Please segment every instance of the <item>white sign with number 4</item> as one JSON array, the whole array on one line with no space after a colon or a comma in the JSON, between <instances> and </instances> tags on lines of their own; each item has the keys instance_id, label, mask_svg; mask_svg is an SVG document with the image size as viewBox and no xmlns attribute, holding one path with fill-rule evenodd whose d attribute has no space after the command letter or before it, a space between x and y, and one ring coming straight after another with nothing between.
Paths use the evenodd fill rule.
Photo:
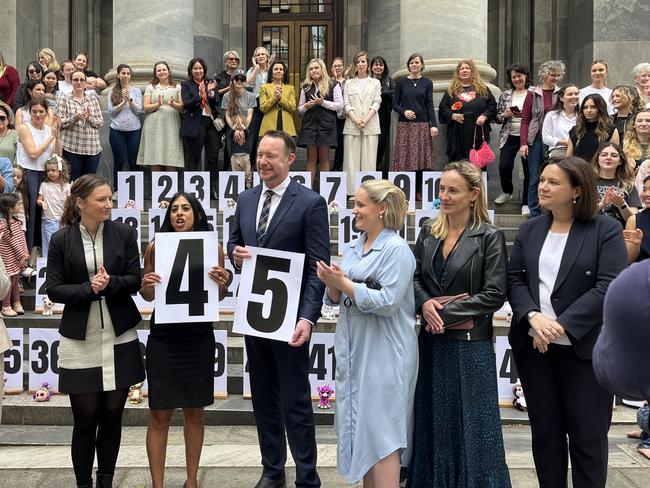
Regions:
<instances>
[{"instance_id":1,"label":"white sign with number 4","mask_svg":"<svg viewBox=\"0 0 650 488\"><path fill-rule=\"evenodd\" d=\"M304 254L247 246L246 248L252 255L243 261L239 290L233 325L233 332L287 342L291 341L296 324L305 256Z\"/></svg>"},{"instance_id":2,"label":"white sign with number 4","mask_svg":"<svg viewBox=\"0 0 650 488\"><path fill-rule=\"evenodd\" d=\"M156 323L190 323L219 321L218 285L207 274L211 267L218 262L218 239L217 232L159 232L156 237L155 270L162 278L162 282L155 287Z\"/></svg>"}]
</instances>

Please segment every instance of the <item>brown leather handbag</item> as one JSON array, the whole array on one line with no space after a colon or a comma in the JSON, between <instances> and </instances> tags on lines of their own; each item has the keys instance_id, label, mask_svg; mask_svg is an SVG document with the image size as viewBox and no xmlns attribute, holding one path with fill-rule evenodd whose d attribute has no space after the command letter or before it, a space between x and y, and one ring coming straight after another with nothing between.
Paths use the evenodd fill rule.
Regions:
<instances>
[{"instance_id":1,"label":"brown leather handbag","mask_svg":"<svg viewBox=\"0 0 650 488\"><path fill-rule=\"evenodd\" d=\"M444 306L444 305L469 298L470 295L467 293L462 293L462 294L446 296L434 297L434 299ZM468 319L463 321L447 325L446 323L444 326L445 329L454 330L470 330L474 328L474 319Z\"/></svg>"}]
</instances>

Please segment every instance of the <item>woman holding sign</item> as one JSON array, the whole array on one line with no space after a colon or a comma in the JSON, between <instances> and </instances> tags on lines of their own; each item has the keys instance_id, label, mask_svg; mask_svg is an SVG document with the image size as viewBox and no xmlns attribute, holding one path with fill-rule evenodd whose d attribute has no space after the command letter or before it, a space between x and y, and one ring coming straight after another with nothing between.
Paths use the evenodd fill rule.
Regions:
<instances>
[{"instance_id":1,"label":"woman holding sign","mask_svg":"<svg viewBox=\"0 0 650 488\"><path fill-rule=\"evenodd\" d=\"M386 180L365 181L355 194L354 212L357 227L364 232L359 239L351 242L344 253L341 266L317 262L318 277L327 285L325 301L328 305L341 304L341 314L336 328L335 345L337 363L336 382L338 453L338 470L351 484L363 480L364 486L395 488L399 485L400 461L407 466L411 448L410 435L417 367L417 340L415 332L415 309L412 283L415 261L409 245L397 234L404 224L407 207L404 192Z\"/></svg>"},{"instance_id":2,"label":"woman holding sign","mask_svg":"<svg viewBox=\"0 0 650 488\"><path fill-rule=\"evenodd\" d=\"M155 314L151 316L151 330L146 349L150 418L147 433L147 450L153 488L163 488L164 472L168 432L174 408L183 408L187 475L186 488L198 487L197 476L204 435L204 407L213 404L215 345L212 322L184 324L155 324ZM159 232L209 231L205 211L194 195L180 192L173 196ZM162 277L154 271L155 240L149 244L144 257L144 275L140 292L145 301L153 301L155 294L155 286L162 282ZM220 243L218 253L219 264L212 267L208 276L219 284L219 295L221 300L226 295L228 286L232 280L232 273L224 268L223 250Z\"/></svg>"},{"instance_id":3,"label":"woman holding sign","mask_svg":"<svg viewBox=\"0 0 650 488\"><path fill-rule=\"evenodd\" d=\"M489 223L481 171L467 161L447 164L440 179L441 212L437 220L425 222L414 248L417 266L414 276L415 304L423 319L418 339L420 359L415 401L414 455L408 473L409 486L415 488L464 488L483 487L506 488L511 486L508 468L506 463L499 415L495 358L492 339L493 333L492 314L503 305L506 293L506 245L503 233Z\"/></svg>"},{"instance_id":4,"label":"woman holding sign","mask_svg":"<svg viewBox=\"0 0 650 488\"><path fill-rule=\"evenodd\" d=\"M61 222L64 227L53 235L49 246L46 286L51 301L66 304L59 328L61 337L59 351L59 391L69 394L74 421L71 449L77 487L92 487L92 466L97 452L97 487L111 487L121 439L122 414L129 387L144 380L142 356L135 328L142 318L131 296L137 291L141 280L137 234L131 226L110 220L112 205L112 189L103 177L88 174L75 180L66 201Z\"/></svg>"}]
</instances>

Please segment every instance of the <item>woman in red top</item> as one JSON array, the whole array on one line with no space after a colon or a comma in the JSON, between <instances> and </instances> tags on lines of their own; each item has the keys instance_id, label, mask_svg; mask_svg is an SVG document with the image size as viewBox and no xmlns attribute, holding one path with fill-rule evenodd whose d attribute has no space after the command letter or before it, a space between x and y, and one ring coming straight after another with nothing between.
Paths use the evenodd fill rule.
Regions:
<instances>
[{"instance_id":1,"label":"woman in red top","mask_svg":"<svg viewBox=\"0 0 650 488\"><path fill-rule=\"evenodd\" d=\"M20 84L20 77L17 71L13 66L7 65L5 63L2 51L0 51L0 99L12 107L15 94Z\"/></svg>"}]
</instances>

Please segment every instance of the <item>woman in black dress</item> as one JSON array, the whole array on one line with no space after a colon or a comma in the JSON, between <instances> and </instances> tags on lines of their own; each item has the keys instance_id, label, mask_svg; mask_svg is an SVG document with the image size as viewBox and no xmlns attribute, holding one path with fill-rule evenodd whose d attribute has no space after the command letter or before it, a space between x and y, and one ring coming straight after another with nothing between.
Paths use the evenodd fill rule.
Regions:
<instances>
[{"instance_id":1,"label":"woman in black dress","mask_svg":"<svg viewBox=\"0 0 650 488\"><path fill-rule=\"evenodd\" d=\"M471 147L479 148L484 140L489 142L491 129L489 121L495 117L497 112L497 105L494 97L485 84L472 59L465 59L458 63L451 82L439 105L439 113L440 121L447 124L447 154L450 161L468 160Z\"/></svg>"},{"instance_id":2,"label":"woman in black dress","mask_svg":"<svg viewBox=\"0 0 650 488\"><path fill-rule=\"evenodd\" d=\"M390 162L385 162L384 157L389 140L390 132L392 110L393 96L395 89L395 84L393 80L389 75L389 68L385 59L381 56L375 56L370 63L372 76L379 80L381 84L381 95L382 101L378 112L381 132L378 145L377 154L377 171L382 171L383 178L387 178L390 166Z\"/></svg>"},{"instance_id":3,"label":"woman in black dress","mask_svg":"<svg viewBox=\"0 0 650 488\"><path fill-rule=\"evenodd\" d=\"M64 227L53 235L49 248L46 285L48 295L54 302L66 304L60 325L59 369L59 391L69 394L74 422L71 451L77 486L91 488L93 461L97 453L97 488L111 487L121 439L122 414L129 387L144 380L142 356L135 328L142 318L131 296L137 291L141 281L137 232L128 225L110 220L112 205L112 189L104 178L90 173L76 180L66 201L61 222Z\"/></svg>"},{"instance_id":4,"label":"woman in black dress","mask_svg":"<svg viewBox=\"0 0 650 488\"><path fill-rule=\"evenodd\" d=\"M197 476L204 435L204 407L213 403L213 394L215 343L211 322L186 324L155 324L155 314L151 316L151 329L146 350L150 415L146 443L153 488L163 488L163 482L168 432L174 408L183 409L187 480L185 486L189 488L197 488ZM160 232L209 231L207 219L202 206L193 195L181 192L173 196L165 216ZM161 282L161 277L155 271L155 240L148 245L144 258L144 275L140 292L145 300L150 301L154 299L156 285ZM213 266L208 276L220 285L219 291L220 299L225 296L232 274L224 268L223 250L219 243L218 255L219 265Z\"/></svg>"},{"instance_id":5,"label":"woman in black dress","mask_svg":"<svg viewBox=\"0 0 650 488\"><path fill-rule=\"evenodd\" d=\"M567 157L577 156L586 161L590 161L596 153L599 145L608 141L619 145L620 140L618 132L613 122L609 117L605 100L598 94L590 94L583 99L575 126L569 131L569 143L567 149Z\"/></svg>"}]
</instances>

